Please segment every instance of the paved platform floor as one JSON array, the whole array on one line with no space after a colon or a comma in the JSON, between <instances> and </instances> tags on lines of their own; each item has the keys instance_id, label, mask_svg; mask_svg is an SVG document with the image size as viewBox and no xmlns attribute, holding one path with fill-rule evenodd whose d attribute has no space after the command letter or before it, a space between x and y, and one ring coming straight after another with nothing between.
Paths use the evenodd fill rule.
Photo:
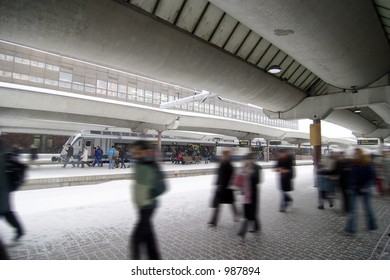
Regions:
<instances>
[{"instance_id":1,"label":"paved platform floor","mask_svg":"<svg viewBox=\"0 0 390 280\"><path fill-rule=\"evenodd\" d=\"M263 260L306 259L322 260L333 259L364 260L373 259L390 260L390 197L373 196L373 204L380 229L373 232L365 231L365 222L360 209L359 214L358 233L354 236L343 236L343 229L347 218L340 212L340 201L336 199L335 208L322 210L317 209L317 189L313 187L313 179L312 166L299 166L295 180L294 203L287 213L278 212L280 196L277 185L276 175L271 169L263 170L263 182L260 187L261 191L261 220L262 228L259 233L248 233L244 240L237 236L239 223L234 222L228 205L223 205L218 226L210 227L206 224L211 214L210 203L215 175L169 179L170 191L161 198L160 206L154 220L160 248L163 258L176 260L207 259L230 259L246 260L259 259ZM19 242L12 242L13 231L4 220L0 221L0 235L12 259L29 260L62 259L60 260L96 259L103 260L128 259L128 239L136 218L136 213L131 203L130 190L131 180L123 180L93 185L23 191L15 192L14 202L15 208L26 228L26 235ZM237 201L242 198L237 193Z\"/></svg>"}]
</instances>

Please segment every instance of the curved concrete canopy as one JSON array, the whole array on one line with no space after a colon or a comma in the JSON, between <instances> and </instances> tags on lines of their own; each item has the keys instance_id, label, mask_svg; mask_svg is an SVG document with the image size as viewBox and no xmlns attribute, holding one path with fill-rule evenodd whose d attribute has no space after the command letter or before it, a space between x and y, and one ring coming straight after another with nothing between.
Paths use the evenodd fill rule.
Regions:
<instances>
[{"instance_id":1,"label":"curved concrete canopy","mask_svg":"<svg viewBox=\"0 0 390 280\"><path fill-rule=\"evenodd\" d=\"M0 13L0 38L5 40L107 66L112 66L117 69L138 73L164 81L183 84L187 87L207 90L229 98L258 105L273 111L284 111L291 108L297 104L305 97L304 93L287 83L283 83L278 79L239 59L167 25L132 9L125 9L113 1L101 0L90 0L80 1L76 0L60 1L45 0L37 1L27 1L18 0L2 2Z\"/></svg>"},{"instance_id":2,"label":"curved concrete canopy","mask_svg":"<svg viewBox=\"0 0 390 280\"><path fill-rule=\"evenodd\" d=\"M55 133L88 129L95 129L100 130L105 129L114 130L118 127L144 132L150 129L164 131L169 129L173 123L178 121L177 130L205 132L236 137L240 139L250 139L261 137L268 139L282 139L286 138L295 139L309 139L309 134L284 130L264 125L226 118L182 111L166 110L134 104L58 91L25 86L16 89L14 84L0 83L0 94L2 98L0 114L0 126L3 131L10 132L22 129L29 131L34 128L38 131L46 131Z\"/></svg>"},{"instance_id":3,"label":"curved concrete canopy","mask_svg":"<svg viewBox=\"0 0 390 280\"><path fill-rule=\"evenodd\" d=\"M295 0L248 0L241 4L234 0L209 0L214 4L246 25L297 60L326 82L340 88L362 87L366 86L380 78L386 73L390 71L390 50L388 42L372 2L365 0L329 0L325 1Z\"/></svg>"}]
</instances>

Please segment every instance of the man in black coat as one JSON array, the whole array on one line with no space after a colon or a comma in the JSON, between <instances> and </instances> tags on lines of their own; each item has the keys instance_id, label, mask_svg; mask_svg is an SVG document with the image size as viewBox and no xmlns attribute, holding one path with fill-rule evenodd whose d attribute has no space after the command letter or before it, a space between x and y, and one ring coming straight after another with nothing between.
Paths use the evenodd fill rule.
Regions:
<instances>
[{"instance_id":1,"label":"man in black coat","mask_svg":"<svg viewBox=\"0 0 390 280\"><path fill-rule=\"evenodd\" d=\"M238 221L238 211L234 203L234 197L233 190L229 188L230 183L234 172L234 168L231 163L230 158L230 151L224 150L222 156L221 163L218 169L217 176L215 195L213 200L212 207L215 208L211 220L209 221L209 225L216 226L218 221L218 216L220 204L231 204L234 216L235 221Z\"/></svg>"},{"instance_id":2,"label":"man in black coat","mask_svg":"<svg viewBox=\"0 0 390 280\"><path fill-rule=\"evenodd\" d=\"M287 150L283 149L279 151L279 155L277 163L275 167L277 172L279 172L280 176L280 187L282 194L282 199L280 208L280 212L285 212L288 205L292 205L292 200L291 196L287 193L293 190L292 180L294 177L294 164L295 166L294 160Z\"/></svg>"}]
</instances>

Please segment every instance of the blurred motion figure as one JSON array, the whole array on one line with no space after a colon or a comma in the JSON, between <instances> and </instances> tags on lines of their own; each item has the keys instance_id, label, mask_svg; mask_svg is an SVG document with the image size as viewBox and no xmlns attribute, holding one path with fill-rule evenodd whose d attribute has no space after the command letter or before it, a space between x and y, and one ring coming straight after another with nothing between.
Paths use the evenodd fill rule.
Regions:
<instances>
[{"instance_id":1,"label":"blurred motion figure","mask_svg":"<svg viewBox=\"0 0 390 280\"><path fill-rule=\"evenodd\" d=\"M151 220L157 206L157 199L153 194L153 190L159 182L158 174L161 172L155 158L151 155L151 151L148 146L147 142L141 140L134 143L132 147L132 153L133 157L136 161L135 166L134 181L134 185L132 189L133 195L133 201L137 209L139 216L138 221L132 233L130 242L131 246L131 254L132 258L137 260L141 259L141 247L146 244L149 259L156 260L160 259L160 255L153 227Z\"/></svg>"},{"instance_id":2,"label":"blurred motion figure","mask_svg":"<svg viewBox=\"0 0 390 280\"><path fill-rule=\"evenodd\" d=\"M208 223L213 226L216 226L218 221L218 215L220 207L220 204L231 204L235 222L238 221L238 212L236 207L234 203L235 202L233 190L229 188L232 177L234 172L234 168L231 163L231 156L230 151L226 150L222 153L221 162L217 172L217 176L216 187L214 197L212 203L212 208L215 208L211 219Z\"/></svg>"}]
</instances>

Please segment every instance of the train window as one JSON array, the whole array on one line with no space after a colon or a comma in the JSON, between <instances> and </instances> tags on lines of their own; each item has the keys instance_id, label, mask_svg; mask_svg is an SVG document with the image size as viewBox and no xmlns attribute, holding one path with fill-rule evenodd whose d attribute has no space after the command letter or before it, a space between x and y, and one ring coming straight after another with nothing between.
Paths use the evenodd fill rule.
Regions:
<instances>
[{"instance_id":1,"label":"train window","mask_svg":"<svg viewBox=\"0 0 390 280\"><path fill-rule=\"evenodd\" d=\"M139 135L136 133L131 133L131 136L137 137Z\"/></svg>"},{"instance_id":2,"label":"train window","mask_svg":"<svg viewBox=\"0 0 390 280\"><path fill-rule=\"evenodd\" d=\"M103 131L103 135L112 135L110 131Z\"/></svg>"},{"instance_id":3,"label":"train window","mask_svg":"<svg viewBox=\"0 0 390 280\"><path fill-rule=\"evenodd\" d=\"M120 136L120 133L118 132L112 132L112 135L119 136Z\"/></svg>"},{"instance_id":4,"label":"train window","mask_svg":"<svg viewBox=\"0 0 390 280\"><path fill-rule=\"evenodd\" d=\"M90 147L92 143L92 141L91 140L87 140L86 142L85 140L85 146Z\"/></svg>"},{"instance_id":5,"label":"train window","mask_svg":"<svg viewBox=\"0 0 390 280\"><path fill-rule=\"evenodd\" d=\"M101 131L96 131L92 130L90 131L92 135L93 134L101 135Z\"/></svg>"},{"instance_id":6,"label":"train window","mask_svg":"<svg viewBox=\"0 0 390 280\"><path fill-rule=\"evenodd\" d=\"M130 133L123 132L122 135L125 136L130 136Z\"/></svg>"}]
</instances>

